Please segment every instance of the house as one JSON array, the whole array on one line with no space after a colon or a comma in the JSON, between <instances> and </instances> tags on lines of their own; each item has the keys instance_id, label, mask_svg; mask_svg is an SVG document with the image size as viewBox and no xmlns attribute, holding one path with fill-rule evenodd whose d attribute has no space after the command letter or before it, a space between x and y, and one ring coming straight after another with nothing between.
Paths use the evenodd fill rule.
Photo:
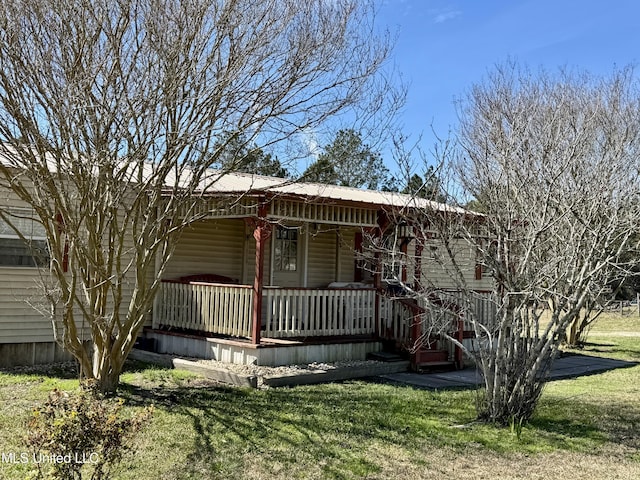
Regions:
<instances>
[{"instance_id":1,"label":"house","mask_svg":"<svg viewBox=\"0 0 640 480\"><path fill-rule=\"evenodd\" d=\"M203 215L184 232L165 271L149 323L144 332L145 343L160 353L170 353L246 364L277 365L363 358L391 344L410 348L421 333L416 322L422 307L405 299L390 287L399 276L409 284L418 276L429 277L442 293L454 287L444 273L429 257L433 253L416 247L410 227L394 224L392 212L402 209L451 210L453 214L465 211L400 194L309 183L292 183L276 178L236 173L225 175L205 192L207 197L198 205ZM65 355L54 343L49 323L30 306L38 296L36 263L13 233L0 224L0 350L5 363L34 363L58 360ZM454 347L433 341L420 351L412 350L415 363L461 360ZM468 281L479 290L490 288L490 279L478 275L472 251L467 247ZM25 234L46 246L36 222L25 220ZM6 192L0 199L5 208L24 209ZM384 256L368 247L378 239L387 246L390 253ZM453 328L465 329L454 322Z\"/></svg>"}]
</instances>

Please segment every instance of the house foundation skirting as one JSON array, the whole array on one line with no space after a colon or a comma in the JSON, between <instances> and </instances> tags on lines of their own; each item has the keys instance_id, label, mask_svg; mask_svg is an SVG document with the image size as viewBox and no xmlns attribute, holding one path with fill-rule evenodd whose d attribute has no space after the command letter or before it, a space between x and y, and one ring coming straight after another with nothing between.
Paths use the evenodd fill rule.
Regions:
<instances>
[{"instance_id":1,"label":"house foundation skirting","mask_svg":"<svg viewBox=\"0 0 640 480\"><path fill-rule=\"evenodd\" d=\"M230 363L249 365L278 366L319 362L332 362L352 360L365 360L369 353L382 350L382 342L371 340L343 341L336 343L317 343L311 344L293 341L268 344L269 339L264 339L261 345L254 345L240 341L184 335L154 331L146 331L145 336L153 341L157 353L168 354L205 359L210 359Z\"/></svg>"},{"instance_id":2,"label":"house foundation skirting","mask_svg":"<svg viewBox=\"0 0 640 480\"><path fill-rule=\"evenodd\" d=\"M34 342L32 343L0 343L0 368L8 368L16 366L25 366L70 361L74 358L55 342Z\"/></svg>"}]
</instances>

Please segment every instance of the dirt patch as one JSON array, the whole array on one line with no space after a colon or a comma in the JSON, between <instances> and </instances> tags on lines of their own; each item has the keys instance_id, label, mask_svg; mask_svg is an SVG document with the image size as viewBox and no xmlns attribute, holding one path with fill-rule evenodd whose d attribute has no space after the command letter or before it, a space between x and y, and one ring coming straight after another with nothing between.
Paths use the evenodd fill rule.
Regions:
<instances>
[{"instance_id":1,"label":"dirt patch","mask_svg":"<svg viewBox=\"0 0 640 480\"><path fill-rule=\"evenodd\" d=\"M259 377L270 376L291 375L307 373L313 371L328 371L343 368L357 368L381 364L382 362L371 360L360 361L356 360L350 361L344 361L329 363L325 363L315 362L307 364L298 364L294 365L273 367L254 365L242 365L223 362L212 360L198 360L199 363L217 368L224 369L240 375L250 375Z\"/></svg>"}]
</instances>

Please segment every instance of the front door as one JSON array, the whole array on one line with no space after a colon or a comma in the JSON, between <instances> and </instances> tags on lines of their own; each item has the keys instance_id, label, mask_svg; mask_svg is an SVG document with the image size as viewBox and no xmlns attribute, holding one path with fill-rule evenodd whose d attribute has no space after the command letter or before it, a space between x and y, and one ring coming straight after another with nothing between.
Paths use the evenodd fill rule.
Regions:
<instances>
[{"instance_id":1,"label":"front door","mask_svg":"<svg viewBox=\"0 0 640 480\"><path fill-rule=\"evenodd\" d=\"M273 257L273 278L272 285L282 287L299 287L302 285L301 278L301 256L300 231L296 228L289 228L281 226L277 226L273 235Z\"/></svg>"}]
</instances>

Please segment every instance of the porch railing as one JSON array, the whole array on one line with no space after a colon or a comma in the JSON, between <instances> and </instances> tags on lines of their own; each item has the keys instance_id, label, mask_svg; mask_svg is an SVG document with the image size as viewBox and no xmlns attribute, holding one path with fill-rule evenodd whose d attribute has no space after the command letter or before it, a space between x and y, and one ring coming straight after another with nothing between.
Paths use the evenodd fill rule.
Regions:
<instances>
[{"instance_id":1,"label":"porch railing","mask_svg":"<svg viewBox=\"0 0 640 480\"><path fill-rule=\"evenodd\" d=\"M275 338L372 334L375 332L375 289L331 289L275 288L266 287L263 291L262 326L261 336ZM184 283L167 281L162 283L159 291L154 326L168 327L241 337L251 337L253 291L252 286L203 283Z\"/></svg>"},{"instance_id":2,"label":"porch railing","mask_svg":"<svg viewBox=\"0 0 640 480\"><path fill-rule=\"evenodd\" d=\"M162 282L158 293L159 297L157 304L158 310L154 326L161 326L200 331L210 333L242 337L250 337L253 296L252 287L247 285L236 285L201 283Z\"/></svg>"},{"instance_id":3,"label":"porch railing","mask_svg":"<svg viewBox=\"0 0 640 480\"><path fill-rule=\"evenodd\" d=\"M275 338L350 335L373 334L375 330L375 307L376 293L375 289L318 289L296 288L268 288L264 288L263 312L263 336Z\"/></svg>"},{"instance_id":4,"label":"porch railing","mask_svg":"<svg viewBox=\"0 0 640 480\"><path fill-rule=\"evenodd\" d=\"M456 331L458 319L463 321L462 331L473 331L471 314L481 323L486 326L491 326L496 313L495 301L489 292L473 292L466 305L463 292L453 290L435 290L428 295L417 299L417 305L422 311L421 318L416 320L415 313L407 302L403 302L403 298L392 298L381 295L379 299L380 305L379 310L380 314L378 332L382 338L393 339L406 345L411 344L412 334L412 326L416 321L425 323L419 327L423 334L433 328L436 333L438 329L448 325L450 333Z\"/></svg>"},{"instance_id":5,"label":"porch railing","mask_svg":"<svg viewBox=\"0 0 640 480\"><path fill-rule=\"evenodd\" d=\"M453 306L453 310L459 309L460 316L464 322L464 330L473 330L472 316L481 324L489 328L494 324L497 308L495 299L490 291L474 291L466 294L458 290L433 290L431 301L435 298L440 300L445 305L449 304ZM419 303L423 308L427 308L427 299L423 298Z\"/></svg>"},{"instance_id":6,"label":"porch railing","mask_svg":"<svg viewBox=\"0 0 640 480\"><path fill-rule=\"evenodd\" d=\"M393 339L404 344L408 344L411 337L411 326L413 322L413 315L411 311L397 299L387 297L380 294L379 299L379 326L378 331L381 337L387 339Z\"/></svg>"},{"instance_id":7,"label":"porch railing","mask_svg":"<svg viewBox=\"0 0 640 480\"><path fill-rule=\"evenodd\" d=\"M260 336L274 338L364 335L379 333L382 338L394 339L403 343L410 342L414 320L412 311L398 299L376 296L376 289L321 289L264 287ZM239 337L251 338L253 297L252 286L192 282L186 283L166 281L161 284L154 314L154 325ZM484 322L495 315L495 305L489 295L477 295L470 306ZM457 292L437 291L436 295L441 300L462 307L463 303ZM472 329L467 315L463 311L464 330ZM454 321L457 316L454 311L443 312ZM379 321L376 329L376 301L378 301Z\"/></svg>"}]
</instances>

